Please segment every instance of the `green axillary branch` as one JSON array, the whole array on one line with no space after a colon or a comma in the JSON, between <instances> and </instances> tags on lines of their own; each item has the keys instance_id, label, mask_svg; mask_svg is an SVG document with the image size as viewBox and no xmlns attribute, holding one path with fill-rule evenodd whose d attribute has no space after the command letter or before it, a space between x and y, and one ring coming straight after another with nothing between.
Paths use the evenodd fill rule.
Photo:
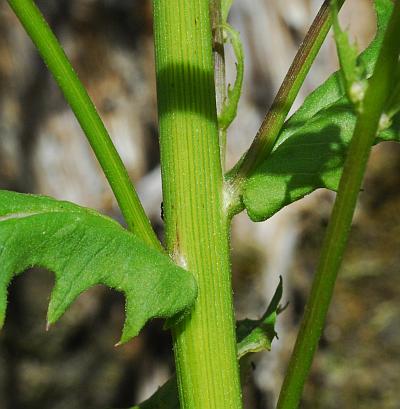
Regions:
<instances>
[{"instance_id":1,"label":"green axillary branch","mask_svg":"<svg viewBox=\"0 0 400 409\"><path fill-rule=\"evenodd\" d=\"M75 115L112 189L129 229L137 234L147 243L163 253L163 249L157 237L145 212L125 167L92 101L69 61L63 49L33 0L7 0L46 64Z\"/></svg>"},{"instance_id":2,"label":"green axillary branch","mask_svg":"<svg viewBox=\"0 0 400 409\"><path fill-rule=\"evenodd\" d=\"M223 22L226 22L227 20L228 15L233 2L233 0L221 0L221 10L222 18Z\"/></svg>"}]
</instances>

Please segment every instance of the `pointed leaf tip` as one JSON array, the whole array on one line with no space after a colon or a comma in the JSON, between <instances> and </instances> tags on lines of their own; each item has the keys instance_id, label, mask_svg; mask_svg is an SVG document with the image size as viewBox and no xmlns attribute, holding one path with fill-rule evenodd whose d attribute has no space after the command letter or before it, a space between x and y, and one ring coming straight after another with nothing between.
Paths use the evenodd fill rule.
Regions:
<instances>
[{"instance_id":1,"label":"pointed leaf tip","mask_svg":"<svg viewBox=\"0 0 400 409\"><path fill-rule=\"evenodd\" d=\"M0 278L7 285L14 276L33 266L41 266L55 273L56 278L49 305L47 320L47 328L59 319L72 302L85 290L95 285L102 284L121 292L126 296L126 320L120 344L126 342L138 333L142 327L149 319L157 317L169 318L187 309L195 302L197 288L195 280L192 274L174 264L169 257L151 248L132 233L125 230L115 221L96 212L67 202L62 202L48 197L22 194L0 190ZM6 300L6 291L0 291L0 319L5 310Z\"/></svg>"}]
</instances>

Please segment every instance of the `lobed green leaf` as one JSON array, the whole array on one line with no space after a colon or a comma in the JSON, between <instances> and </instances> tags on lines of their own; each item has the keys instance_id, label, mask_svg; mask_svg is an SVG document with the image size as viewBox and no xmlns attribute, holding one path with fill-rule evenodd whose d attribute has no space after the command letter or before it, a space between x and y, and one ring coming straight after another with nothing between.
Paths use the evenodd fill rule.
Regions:
<instances>
[{"instance_id":1,"label":"lobed green leaf","mask_svg":"<svg viewBox=\"0 0 400 409\"><path fill-rule=\"evenodd\" d=\"M336 72L323 84L307 97L302 106L286 123L270 156L259 166L251 177L245 182L242 199L250 218L254 221L261 221L268 218L285 206L301 198L319 188L337 189L348 146L355 126L356 116L351 105L348 101L340 79L340 72ZM369 77L372 73L384 33L393 8L391 0L376 0L375 5L377 16L377 33L371 44L359 57ZM389 129L379 134L376 142L387 140L399 141L400 137L399 119L394 118Z\"/></svg>"},{"instance_id":2,"label":"lobed green leaf","mask_svg":"<svg viewBox=\"0 0 400 409\"><path fill-rule=\"evenodd\" d=\"M90 209L83 208L72 203L60 201L44 196L27 195L6 191L0 191L0 326L4 323L7 299L7 287L14 276L33 266L45 268L55 273L55 285L52 292L48 312L48 323L52 324L60 317L80 293L97 284L103 284L124 293L126 300L126 317L121 344L136 336L148 319L156 317L170 317L189 309L198 293L193 275L177 266L165 255L150 247L140 239L120 226L117 222Z\"/></svg>"}]
</instances>

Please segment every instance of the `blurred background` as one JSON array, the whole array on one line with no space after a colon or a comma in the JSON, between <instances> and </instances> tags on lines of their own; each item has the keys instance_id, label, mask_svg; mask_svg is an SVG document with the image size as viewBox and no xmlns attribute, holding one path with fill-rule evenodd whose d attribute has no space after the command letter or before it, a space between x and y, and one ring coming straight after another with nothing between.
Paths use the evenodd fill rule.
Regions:
<instances>
[{"instance_id":1,"label":"blurred background","mask_svg":"<svg viewBox=\"0 0 400 409\"><path fill-rule=\"evenodd\" d=\"M0 409L87 409L126 408L146 398L174 372L170 337L158 320L148 324L141 335L123 347L113 348L122 328L124 303L122 295L99 286L81 295L57 325L45 332L45 316L53 278L52 273L36 270L27 272L15 279L9 289L9 305L5 327L0 333ZM337 285L328 320L304 395L301 408L369 408L400 409L400 296L400 191L400 146L387 143L374 148L356 214L349 246ZM58 37L94 101L137 187L154 225L162 237L161 201L152 28L151 1L145 0L38 0L38 4ZM123 222L111 192L77 123L56 86L6 2L0 2L0 188L45 194L95 208ZM237 318L258 318L265 309L281 274L284 279L284 302L290 302L278 323L279 340L274 341L272 351L253 356L254 368L244 388L246 408L269 409L274 407L316 265L321 242L329 217L334 197L332 193L321 190L281 211L265 223L251 224L243 214L235 218L232 233L233 276ZM321 4L321 0L236 0L230 16L231 24L240 31L245 50L245 82L238 116L229 131L228 166L232 166L248 146L272 100L309 25ZM343 24L348 26L362 49L374 35L375 25L372 4L367 0L349 0L343 11ZM337 68L335 49L330 37L321 51L295 105ZM234 62L229 48L227 54L227 75L232 83L235 73Z\"/></svg>"}]
</instances>

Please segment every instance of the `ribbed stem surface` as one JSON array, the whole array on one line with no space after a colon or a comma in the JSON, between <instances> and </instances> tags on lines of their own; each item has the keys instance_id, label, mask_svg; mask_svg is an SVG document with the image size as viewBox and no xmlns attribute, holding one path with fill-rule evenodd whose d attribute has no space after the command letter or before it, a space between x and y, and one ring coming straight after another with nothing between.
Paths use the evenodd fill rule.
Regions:
<instances>
[{"instance_id":1,"label":"ribbed stem surface","mask_svg":"<svg viewBox=\"0 0 400 409\"><path fill-rule=\"evenodd\" d=\"M167 248L177 262L195 274L199 287L199 295L192 315L174 329L174 345L181 407L185 409L238 409L242 406L237 362L230 272L228 226L223 205L223 178L220 161L214 83L211 28L209 14L209 2L205 0L154 0L154 18L156 61L164 210Z\"/></svg>"}]
</instances>

